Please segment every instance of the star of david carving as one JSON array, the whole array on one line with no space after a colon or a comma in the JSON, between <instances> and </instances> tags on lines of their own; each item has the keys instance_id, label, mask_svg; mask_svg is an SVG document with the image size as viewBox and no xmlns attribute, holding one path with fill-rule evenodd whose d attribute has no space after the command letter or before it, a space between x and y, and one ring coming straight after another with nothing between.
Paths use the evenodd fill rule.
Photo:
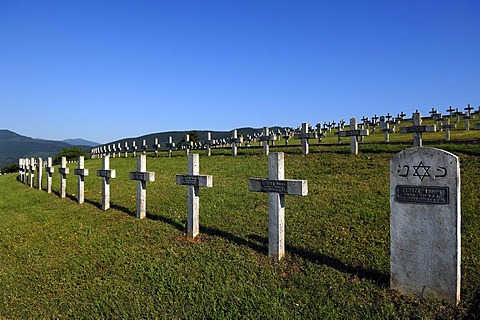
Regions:
<instances>
[{"instance_id":1,"label":"star of david carving","mask_svg":"<svg viewBox=\"0 0 480 320\"><path fill-rule=\"evenodd\" d=\"M422 182L424 178L428 176L429 177L431 177L428 171L430 168L430 166L425 166L421 160L418 166L413 166L414 170L413 176L415 176L419 177L419 178Z\"/></svg>"}]
</instances>

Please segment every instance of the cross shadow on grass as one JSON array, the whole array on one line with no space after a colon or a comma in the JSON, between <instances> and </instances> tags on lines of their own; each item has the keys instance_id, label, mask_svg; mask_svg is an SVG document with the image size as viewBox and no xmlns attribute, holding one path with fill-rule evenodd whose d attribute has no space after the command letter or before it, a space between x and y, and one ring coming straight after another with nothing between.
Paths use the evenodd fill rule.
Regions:
<instances>
[{"instance_id":1,"label":"cross shadow on grass","mask_svg":"<svg viewBox=\"0 0 480 320\"><path fill-rule=\"evenodd\" d=\"M66 197L64 198L69 198L67 199L71 200L75 202L78 202L78 198L70 194L66 194ZM60 191L54 190L52 190L53 195L54 194L60 198L61 198L61 196Z\"/></svg>"},{"instance_id":2,"label":"cross shadow on grass","mask_svg":"<svg viewBox=\"0 0 480 320\"><path fill-rule=\"evenodd\" d=\"M93 201L88 199L84 199L84 202L89 204L101 210L102 210L102 204L95 201Z\"/></svg>"},{"instance_id":3,"label":"cross shadow on grass","mask_svg":"<svg viewBox=\"0 0 480 320\"><path fill-rule=\"evenodd\" d=\"M231 233L211 227L203 225L200 225L200 234L205 234L210 236L214 236L221 237L238 245L245 246L250 248L260 253L264 254L268 254L268 249L265 245L261 245L253 241L239 237ZM178 222L170 218L166 217L157 214L155 215L148 215L149 219L160 221L169 224L178 230L186 234L186 225Z\"/></svg>"},{"instance_id":4,"label":"cross shadow on grass","mask_svg":"<svg viewBox=\"0 0 480 320\"><path fill-rule=\"evenodd\" d=\"M110 204L110 208L116 210L120 211L127 214L128 215L133 216L131 217L136 217L136 213L133 211L127 208L111 202Z\"/></svg>"},{"instance_id":5,"label":"cross shadow on grass","mask_svg":"<svg viewBox=\"0 0 480 320\"><path fill-rule=\"evenodd\" d=\"M335 258L319 253L309 251L303 248L287 245L286 250L293 255L297 256L315 263L322 264L342 272L357 276L361 278L376 282L378 284L383 287L387 287L389 284L389 275L378 271L369 270L359 267L349 265ZM200 233L212 236L221 237L238 245L245 246L250 248L261 254L268 255L268 239L257 235L250 235L245 239L228 232L211 227L210 226L200 225ZM161 221L170 225L182 232L186 233L185 224L180 223L171 218L165 217L157 214L155 215L149 215L149 219Z\"/></svg>"},{"instance_id":6,"label":"cross shadow on grass","mask_svg":"<svg viewBox=\"0 0 480 320\"><path fill-rule=\"evenodd\" d=\"M389 275L378 271L364 269L364 268L352 266L347 264L336 258L331 257L321 253L311 251L298 247L286 244L286 251L294 255L310 261L314 263L322 264L335 269L341 272L357 276L364 279L370 280L375 282L383 287L387 287L389 284ZM267 246L268 244L268 239L257 235L249 235L248 238L259 242Z\"/></svg>"}]
</instances>

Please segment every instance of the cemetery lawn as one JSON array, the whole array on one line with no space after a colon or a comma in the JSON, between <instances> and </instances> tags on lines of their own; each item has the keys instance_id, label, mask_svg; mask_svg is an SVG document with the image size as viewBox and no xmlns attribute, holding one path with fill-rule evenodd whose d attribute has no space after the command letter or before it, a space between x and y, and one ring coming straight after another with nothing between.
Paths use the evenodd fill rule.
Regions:
<instances>
[{"instance_id":1,"label":"cemetery lawn","mask_svg":"<svg viewBox=\"0 0 480 320\"><path fill-rule=\"evenodd\" d=\"M286 196L286 258L278 263L267 256L268 195L248 191L248 178L267 178L267 159L258 148L240 149L238 157L231 157L227 151L213 150L213 156L208 158L200 151L200 174L213 175L213 188L200 189L200 236L194 240L185 239L187 187L175 185L175 175L187 173L187 158L179 152L172 158L147 156L147 170L156 172L156 182L147 183L147 220L135 219L136 182L128 180L128 172L136 170L135 158L110 158L110 167L117 170L117 178L111 180L111 210L101 212L101 178L95 176L96 170L101 168L101 159L84 161L91 174L85 180L85 204L76 204L77 177L70 173L67 179L67 199L60 199L58 195L60 182L57 166L54 174L52 194L31 188L18 182L15 175L0 176L0 318L28 318L275 318L350 319L467 318L480 319L480 149L478 145L446 144L439 146L460 156L462 204L462 301L457 308L443 302L400 295L389 288L389 160L395 153L404 149L405 145L378 144L360 145L359 156L349 156L349 146L311 146L311 154L303 157L299 146L280 149L285 153L285 179L308 179L308 197ZM77 164L69 164L71 173ZM42 183L46 187L46 172Z\"/></svg>"}]
</instances>

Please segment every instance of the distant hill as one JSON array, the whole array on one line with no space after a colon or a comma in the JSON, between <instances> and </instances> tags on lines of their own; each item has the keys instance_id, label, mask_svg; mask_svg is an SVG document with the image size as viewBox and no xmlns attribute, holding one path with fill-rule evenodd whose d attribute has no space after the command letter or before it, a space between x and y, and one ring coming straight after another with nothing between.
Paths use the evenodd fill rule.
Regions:
<instances>
[{"instance_id":1,"label":"distant hill","mask_svg":"<svg viewBox=\"0 0 480 320\"><path fill-rule=\"evenodd\" d=\"M18 163L18 159L22 157L44 157L42 158L53 156L58 153L64 148L69 148L73 146L67 142L37 139L20 135L14 132L7 130L0 130L0 168L10 164ZM90 151L91 146L80 146L85 150Z\"/></svg>"},{"instance_id":2,"label":"distant hill","mask_svg":"<svg viewBox=\"0 0 480 320\"><path fill-rule=\"evenodd\" d=\"M101 144L99 144L99 143L82 139L80 138L76 138L74 139L66 139L62 141L74 146L84 146L95 147Z\"/></svg>"}]
</instances>

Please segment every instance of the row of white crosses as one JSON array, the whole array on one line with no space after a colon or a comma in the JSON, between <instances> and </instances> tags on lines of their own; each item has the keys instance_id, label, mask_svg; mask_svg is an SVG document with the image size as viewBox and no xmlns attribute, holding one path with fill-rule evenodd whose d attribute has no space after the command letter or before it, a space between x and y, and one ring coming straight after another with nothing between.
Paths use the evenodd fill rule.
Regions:
<instances>
[{"instance_id":1,"label":"row of white crosses","mask_svg":"<svg viewBox=\"0 0 480 320\"><path fill-rule=\"evenodd\" d=\"M19 180L23 183L28 185L33 188L34 184L35 171L37 171L37 189L42 190L42 184L44 163L42 158L38 158L35 162L35 158L20 158L18 164L19 162ZM45 164L45 169L47 173L47 192L51 194L52 186L52 174L54 170L52 163L52 159L50 156Z\"/></svg>"},{"instance_id":2,"label":"row of white crosses","mask_svg":"<svg viewBox=\"0 0 480 320\"><path fill-rule=\"evenodd\" d=\"M253 192L262 192L269 193L269 256L279 260L285 256L285 195L295 195L306 196L308 192L308 185L306 180L298 180L284 179L284 153L269 153L268 160L268 179L255 178L249 179L249 190ZM188 154L188 166L186 175L176 175L176 185L187 185L187 237L194 238L199 234L199 208L200 204L199 187L213 187L213 177L209 175L199 175L199 154ZM130 180L137 180L136 216L141 219L146 218L146 187L146 183L155 181L155 172L148 172L146 168L146 155L142 154L137 157L137 170L128 173ZM110 179L116 177L116 172L109 167L109 156L105 155L103 159L101 170L97 170L97 176L102 177L102 210L110 209ZM78 167L73 171L78 177L78 203L82 204L84 200L84 179L88 174L88 169L84 169L84 158L79 156ZM65 157L62 157L59 172L61 176L61 199L66 197L66 177L69 171ZM48 172L50 177L53 170L51 166L51 158L49 158ZM18 162L26 169L25 158ZM26 175L20 172L20 179L26 179Z\"/></svg>"}]
</instances>

